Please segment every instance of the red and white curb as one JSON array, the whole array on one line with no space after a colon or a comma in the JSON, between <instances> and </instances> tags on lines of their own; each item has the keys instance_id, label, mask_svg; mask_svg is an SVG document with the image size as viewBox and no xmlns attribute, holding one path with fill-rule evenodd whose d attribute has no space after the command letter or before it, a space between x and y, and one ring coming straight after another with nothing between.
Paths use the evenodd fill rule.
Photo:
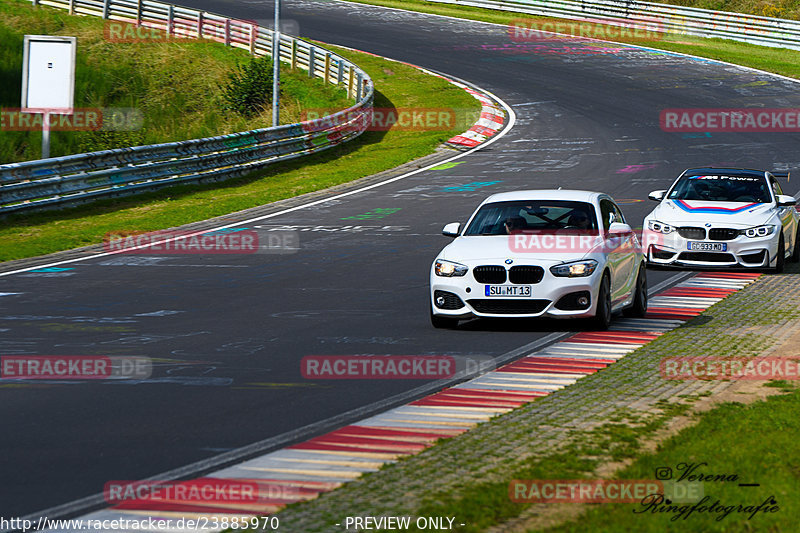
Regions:
<instances>
[{"instance_id":1,"label":"red and white curb","mask_svg":"<svg viewBox=\"0 0 800 533\"><path fill-rule=\"evenodd\" d=\"M204 479L232 480L257 484L260 488L257 501L241 502L203 502L135 500L84 516L83 520L186 519L262 516L274 513L290 503L312 499L399 458L416 454L435 444L437 440L457 436L500 414L508 412L574 383L581 378L599 371L628 354L696 316L715 303L755 281L762 274L731 272L712 272L699 274L652 297L646 317L616 320L608 331L579 333L485 374L415 401L331 432L213 473Z\"/></svg>"},{"instance_id":2,"label":"red and white curb","mask_svg":"<svg viewBox=\"0 0 800 533\"><path fill-rule=\"evenodd\" d=\"M505 120L505 112L484 94L456 81L448 80L453 84L462 88L476 99L481 102L481 110L480 119L464 133L453 137L446 143L457 147L463 147L472 148L481 144L494 135L503 128Z\"/></svg>"}]
</instances>

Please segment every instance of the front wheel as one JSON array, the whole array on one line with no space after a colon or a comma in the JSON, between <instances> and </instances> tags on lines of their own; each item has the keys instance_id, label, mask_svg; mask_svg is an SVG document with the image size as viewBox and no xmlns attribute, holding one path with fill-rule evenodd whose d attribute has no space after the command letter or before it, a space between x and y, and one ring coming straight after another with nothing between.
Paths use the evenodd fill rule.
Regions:
<instances>
[{"instance_id":1,"label":"front wheel","mask_svg":"<svg viewBox=\"0 0 800 533\"><path fill-rule=\"evenodd\" d=\"M453 329L457 327L458 323L458 319L455 318L445 317L434 315L432 309L430 312L430 317L431 323L434 328L441 329Z\"/></svg>"},{"instance_id":2,"label":"front wheel","mask_svg":"<svg viewBox=\"0 0 800 533\"><path fill-rule=\"evenodd\" d=\"M633 303L630 307L623 310L623 316L630 317L641 318L645 316L648 305L648 300L646 272L644 265L639 267L639 272L637 277L635 294Z\"/></svg>"},{"instance_id":3,"label":"front wheel","mask_svg":"<svg viewBox=\"0 0 800 533\"><path fill-rule=\"evenodd\" d=\"M599 330L607 330L611 323L611 296L609 275L604 274L601 283L598 293L596 312L594 319L594 326Z\"/></svg>"},{"instance_id":4,"label":"front wheel","mask_svg":"<svg viewBox=\"0 0 800 533\"><path fill-rule=\"evenodd\" d=\"M797 228L795 240L794 241L793 252L789 262L796 263L800 262L800 222Z\"/></svg>"},{"instance_id":5,"label":"front wheel","mask_svg":"<svg viewBox=\"0 0 800 533\"><path fill-rule=\"evenodd\" d=\"M783 236L781 233L779 240L777 251L776 261L775 266L773 272L778 274L784 272L785 254L785 245Z\"/></svg>"}]
</instances>

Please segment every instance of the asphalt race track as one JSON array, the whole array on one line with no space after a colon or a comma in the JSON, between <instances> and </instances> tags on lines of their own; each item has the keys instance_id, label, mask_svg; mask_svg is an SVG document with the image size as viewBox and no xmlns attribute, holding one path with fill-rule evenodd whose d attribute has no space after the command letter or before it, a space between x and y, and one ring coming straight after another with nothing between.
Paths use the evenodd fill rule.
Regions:
<instances>
[{"instance_id":1,"label":"asphalt race track","mask_svg":"<svg viewBox=\"0 0 800 533\"><path fill-rule=\"evenodd\" d=\"M638 226L653 204L645 200L649 191L666 187L682 169L693 166L726 165L771 169L800 169L796 134L760 133L683 134L662 132L658 123L663 108L800 107L797 83L736 67L621 45L601 45L573 40L513 43L504 27L337 2L286 0L282 17L296 21L300 35L399 59L460 77L493 93L513 107L518 123L509 133L485 149L462 158L452 168L428 171L367 191L282 215L248 227L297 230L300 251L281 255L123 255L92 258L60 267L0 277L0 352L4 355L117 355L150 357L155 363L152 378L134 383L123 381L6 384L0 387L2 516L24 516L101 492L107 481L142 479L311 425L321 434L331 417L392 398L424 384L415 380L306 380L300 373L303 356L360 354L499 356L555 333L581 327L569 322L499 323L475 320L456 331L435 330L429 325L427 284L430 263L447 240L439 234L444 223L465 219L488 193L559 186L608 192L620 202L631 225ZM271 25L271 1L183 0L184 5ZM651 287L675 274L671 272L649 272ZM796 193L793 181L784 192Z\"/></svg>"}]
</instances>

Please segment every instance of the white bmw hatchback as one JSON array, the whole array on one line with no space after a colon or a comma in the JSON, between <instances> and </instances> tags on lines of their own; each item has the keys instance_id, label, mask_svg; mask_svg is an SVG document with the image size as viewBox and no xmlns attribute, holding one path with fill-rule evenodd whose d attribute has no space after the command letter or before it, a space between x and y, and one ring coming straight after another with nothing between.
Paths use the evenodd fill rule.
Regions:
<instances>
[{"instance_id":1,"label":"white bmw hatchback","mask_svg":"<svg viewBox=\"0 0 800 533\"><path fill-rule=\"evenodd\" d=\"M644 220L643 240L645 244L648 263L653 265L709 267L769 267L779 272L783 270L785 260L800 261L800 232L799 215L794 207L796 201L792 196L784 195L774 174L766 171L728 168L697 168L685 170L668 191L653 191L648 197L660 203Z\"/></svg>"},{"instance_id":2,"label":"white bmw hatchback","mask_svg":"<svg viewBox=\"0 0 800 533\"><path fill-rule=\"evenodd\" d=\"M637 238L611 197L602 193L559 189L555 190L534 190L495 194L482 202L463 228L457 221L444 227L443 234L455 239L438 254L430 270L430 304L432 324L439 329L456 327L459 320L477 317L529 317L578 318L594 317L597 327L607 328L614 312L622 310L629 316L643 316L647 308L647 282L644 258Z\"/></svg>"}]
</instances>

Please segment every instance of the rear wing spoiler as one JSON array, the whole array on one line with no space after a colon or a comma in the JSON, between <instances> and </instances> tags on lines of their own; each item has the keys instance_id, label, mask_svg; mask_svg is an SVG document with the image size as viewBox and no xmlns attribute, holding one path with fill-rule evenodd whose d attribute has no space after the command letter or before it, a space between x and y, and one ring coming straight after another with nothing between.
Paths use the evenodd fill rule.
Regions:
<instances>
[{"instance_id":1,"label":"rear wing spoiler","mask_svg":"<svg viewBox=\"0 0 800 533\"><path fill-rule=\"evenodd\" d=\"M788 182L790 179L790 172L788 171L772 171L770 172L774 177L779 178L786 178Z\"/></svg>"}]
</instances>

